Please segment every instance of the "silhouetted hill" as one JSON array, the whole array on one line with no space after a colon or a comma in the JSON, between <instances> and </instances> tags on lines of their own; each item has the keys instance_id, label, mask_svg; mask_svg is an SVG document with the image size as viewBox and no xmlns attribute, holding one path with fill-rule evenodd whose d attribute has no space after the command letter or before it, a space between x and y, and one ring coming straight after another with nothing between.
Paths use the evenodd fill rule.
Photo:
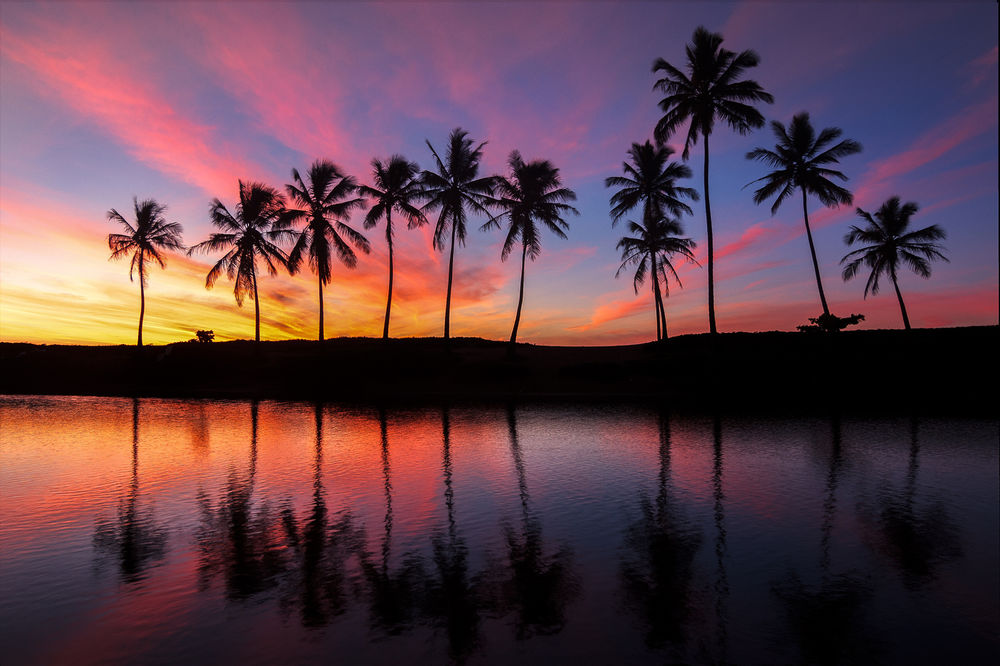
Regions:
<instances>
[{"instance_id":1,"label":"silhouetted hill","mask_svg":"<svg viewBox=\"0 0 1000 666\"><path fill-rule=\"evenodd\" d=\"M0 343L0 392L10 394L78 394L229 398L294 398L351 401L393 400L406 402L524 398L647 398L696 409L825 409L841 407L879 411L888 409L997 411L998 326L942 329L850 331L833 334L778 332L679 336L664 343L606 347L567 347L520 344L512 355L506 343L472 338L453 339L449 345L439 338L397 339L344 338L325 341L186 343L144 347L120 346L93 347Z\"/></svg>"}]
</instances>

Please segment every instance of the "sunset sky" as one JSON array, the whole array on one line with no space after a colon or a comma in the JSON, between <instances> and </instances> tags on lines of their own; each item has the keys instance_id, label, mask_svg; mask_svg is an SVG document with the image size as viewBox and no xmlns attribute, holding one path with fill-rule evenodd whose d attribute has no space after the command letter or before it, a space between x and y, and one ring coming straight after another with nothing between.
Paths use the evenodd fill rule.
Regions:
<instances>
[{"instance_id":1,"label":"sunset sky","mask_svg":"<svg viewBox=\"0 0 1000 666\"><path fill-rule=\"evenodd\" d=\"M83 344L134 343L139 307L139 285L128 280L128 262L108 262L106 211L113 207L131 217L133 195L166 203L168 220L181 223L188 246L208 238L210 199L235 204L238 179L263 181L283 190L293 166L304 172L317 157L330 159L363 183L371 184L369 160L399 153L429 169L433 164L424 139L443 150L450 129L460 126L486 145L483 174L501 173L511 150L552 161L578 196L579 217L571 217L568 241L545 234L540 258L529 265L519 340L543 344L622 344L651 340L655 333L650 291L634 294L630 275L615 279L622 226L611 228L604 177L619 174L630 143L650 138L659 113L650 65L657 56L679 66L697 25L722 33L729 50L755 49L762 63L748 74L776 97L763 115L787 124L795 112L808 111L816 128L839 126L865 150L840 162L858 206L872 212L893 194L921 205L913 226L941 225L950 263L936 263L930 281L905 272L899 283L914 327L998 324L997 3L739 3L443 3L0 3L0 340ZM716 293L720 331L790 330L821 312L798 202L788 202L772 218L769 205L755 206L747 183L763 175L766 167L743 158L748 149L775 144L769 128L741 137L718 125L711 144L711 189L716 248ZM167 270L153 269L146 293L145 342L186 341L199 329L214 329L219 340L253 337L253 300L238 309L228 280L206 291L204 277L216 257L169 255ZM477 231L484 219L472 218L467 246L457 251L452 335L506 339L517 298L518 263L500 261L501 233ZM413 232L397 225L392 336L442 335L448 256L431 249L432 225ZM839 265L848 226L859 222L852 206L827 211L813 198L809 209L827 296L834 314L864 313L862 328L901 328L900 311L890 288L863 301L864 276L844 284ZM339 266L326 290L326 336L381 335L387 272L382 226L366 232L374 247L354 271ZM316 279L309 271L260 280L263 339L317 337ZM706 268L682 264L683 289L672 284L666 314L671 335L708 331ZM705 235L703 203L683 222L703 264ZM689 160L696 176L684 184L702 191L700 143Z\"/></svg>"}]
</instances>

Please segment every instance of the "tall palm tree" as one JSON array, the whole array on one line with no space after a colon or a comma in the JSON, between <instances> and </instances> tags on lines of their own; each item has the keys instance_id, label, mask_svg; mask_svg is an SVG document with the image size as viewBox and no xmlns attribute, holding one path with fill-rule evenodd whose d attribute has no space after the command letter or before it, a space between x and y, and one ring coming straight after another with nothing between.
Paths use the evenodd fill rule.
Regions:
<instances>
[{"instance_id":1,"label":"tall palm tree","mask_svg":"<svg viewBox=\"0 0 1000 666\"><path fill-rule=\"evenodd\" d=\"M644 144L633 143L628 152L632 160L622 164L624 176L609 177L605 181L606 187L619 187L610 199L613 228L623 216L641 204L643 209L642 224L648 227L669 213L678 217L685 213L690 215L694 212L681 198L698 200L698 193L693 188L677 187L676 180L680 178L690 178L692 174L689 166L668 161L674 150L661 144L654 145L647 140ZM661 339L661 321L665 330L665 315L658 288L654 300L657 322L657 340Z\"/></svg>"},{"instance_id":2,"label":"tall palm tree","mask_svg":"<svg viewBox=\"0 0 1000 666\"><path fill-rule=\"evenodd\" d=\"M110 209L107 214L108 221L120 223L124 227L126 234L108 234L108 243L111 254L109 260L117 260L131 252L130 281L137 271L140 278L140 309L137 346L142 346L142 331L145 307L144 291L148 278L148 260L157 261L161 268L165 268L166 263L161 250L183 250L181 239L182 226L175 222L167 222L164 217L166 206L151 199L140 201L134 197L135 223L129 223L116 209Z\"/></svg>"},{"instance_id":3,"label":"tall palm tree","mask_svg":"<svg viewBox=\"0 0 1000 666\"><path fill-rule=\"evenodd\" d=\"M210 234L209 239L190 248L187 253L226 250L226 254L213 266L206 278L206 288L211 288L223 271L234 281L234 293L237 304L241 308L246 295L253 294L255 308L255 341L260 342L260 313L257 274L257 258L262 260L270 275L274 276L279 266L288 267L288 256L278 244L294 238L295 232L290 229L284 198L276 189L261 183L239 181L239 201L233 215L217 197L210 205L211 222L223 232Z\"/></svg>"},{"instance_id":4,"label":"tall palm tree","mask_svg":"<svg viewBox=\"0 0 1000 666\"><path fill-rule=\"evenodd\" d=\"M654 138L663 144L684 122L690 121L682 157L688 159L691 146L697 143L699 133L704 138L704 191L707 234L709 323L711 333L717 333L714 294L714 249L709 190L709 136L712 132L716 119L723 121L740 134L745 136L750 130L764 126L764 117L751 104L755 102L773 103L773 97L752 80L738 80L744 71L759 64L759 57L753 50L745 50L737 54L721 47L723 40L721 35L711 32L700 26L694 32L691 44L686 46L686 74L660 57L653 63L653 72L663 72L663 76L653 86L667 95L658 103L664 114L655 127Z\"/></svg>"},{"instance_id":5,"label":"tall palm tree","mask_svg":"<svg viewBox=\"0 0 1000 666\"><path fill-rule=\"evenodd\" d=\"M310 264L319 281L319 325L318 340L324 340L324 318L323 285L329 284L332 278L331 262L333 253L349 268L354 268L357 263L356 254L347 241L366 254L370 252L369 243L364 236L346 224L350 211L363 206L363 198L348 198L357 191L357 185L351 176L343 175L337 166L327 160L316 160L308 172L309 184L308 188L297 170L293 168L292 173L294 183L286 185L287 195L304 209L289 211L288 219L293 221L305 218L307 221L288 257L289 271L294 274L298 269L304 252L308 250Z\"/></svg>"},{"instance_id":6,"label":"tall palm tree","mask_svg":"<svg viewBox=\"0 0 1000 666\"><path fill-rule=\"evenodd\" d=\"M518 304L510 340L512 346L516 341L523 301L524 287L525 261L528 256L534 261L541 253L539 221L560 238L566 238L565 230L569 228L562 216L568 213L580 214L578 210L564 202L576 200L576 194L571 190L562 186L559 170L545 159L525 163L517 150L511 153L508 162L511 173L507 176L497 176L494 187L496 195L489 204L503 211L483 225L481 229L499 228L502 219L508 218L508 228L501 252L501 259L505 262L518 239L522 244L521 269Z\"/></svg>"},{"instance_id":7,"label":"tall palm tree","mask_svg":"<svg viewBox=\"0 0 1000 666\"><path fill-rule=\"evenodd\" d=\"M383 340L388 338L391 309L393 281L393 240L392 213L394 209L407 220L409 229L426 224L427 220L424 214L413 205L415 201L424 196L421 183L418 177L419 169L417 163L409 162L401 155L392 155L386 164L375 158L372 163L374 187L362 186L358 188L360 195L374 199L375 203L365 217L364 225L367 230L374 227L381 218L385 218L386 236L389 270L387 304L383 330Z\"/></svg>"},{"instance_id":8,"label":"tall palm tree","mask_svg":"<svg viewBox=\"0 0 1000 666\"><path fill-rule=\"evenodd\" d=\"M808 219L807 194L815 194L825 206L832 207L853 203L852 194L846 189L832 182L830 178L846 181L848 176L828 167L839 163L839 158L860 152L862 148L858 142L847 138L831 146L842 134L841 128L825 128L817 136L810 122L808 113L803 112L794 116L788 128L778 121L771 121L771 127L778 141L774 150L757 148L747 153L746 158L767 164L776 169L765 176L752 182L765 182L753 195L756 205L776 195L770 212L774 215L784 200L798 188L802 195L803 216L818 289L824 315L830 314L821 280L815 248Z\"/></svg>"},{"instance_id":9,"label":"tall palm tree","mask_svg":"<svg viewBox=\"0 0 1000 666\"><path fill-rule=\"evenodd\" d=\"M844 240L848 247L859 241L867 245L848 253L842 258L841 263L847 262L842 275L845 281L852 278L863 264L872 269L865 287L864 296L879 293L879 278L886 273L891 278L900 307L905 329L909 331L911 327L897 281L897 270L901 262L923 278L930 278L930 261L938 259L949 261L942 252L944 248L933 241L945 239L945 232L937 224L907 233L910 217L918 211L918 204L911 202L901 205L899 197L895 196L886 201L873 215L857 208L856 213L869 224L863 229L852 225Z\"/></svg>"},{"instance_id":10,"label":"tall palm tree","mask_svg":"<svg viewBox=\"0 0 1000 666\"><path fill-rule=\"evenodd\" d=\"M433 247L438 250L444 250L446 236L450 234L449 266L444 329L444 339L450 339L450 311L453 277L455 242L465 245L467 208L489 216L484 206L487 197L492 194L493 177L478 178L478 168L486 141L473 148L473 143L464 129L456 128L450 133L448 150L443 161L429 141L425 141L434 156L437 171L423 170L421 180L428 200L421 209L425 211L440 211L433 237Z\"/></svg>"},{"instance_id":11,"label":"tall palm tree","mask_svg":"<svg viewBox=\"0 0 1000 666\"><path fill-rule=\"evenodd\" d=\"M656 317L657 341L667 338L667 331L664 305L662 301L659 279L662 275L665 293L669 294L668 283L668 270L680 286L680 280L671 261L673 255L678 254L697 264L693 253L696 243L689 238L680 237L683 231L679 220L669 218L649 219L645 225L630 220L628 231L636 235L622 237L617 246L622 256L622 263L616 274L617 278L628 266L635 266L636 270L632 281L636 294L648 271L651 275L651 279Z\"/></svg>"}]
</instances>

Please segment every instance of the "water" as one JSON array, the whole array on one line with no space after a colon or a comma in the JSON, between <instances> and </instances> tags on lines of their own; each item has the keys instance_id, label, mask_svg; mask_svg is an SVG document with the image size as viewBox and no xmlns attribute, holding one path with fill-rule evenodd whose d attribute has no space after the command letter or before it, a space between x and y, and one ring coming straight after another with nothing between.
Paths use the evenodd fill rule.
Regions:
<instances>
[{"instance_id":1,"label":"water","mask_svg":"<svg viewBox=\"0 0 1000 666\"><path fill-rule=\"evenodd\" d=\"M998 578L998 421L922 418L707 418L665 414L645 407L536 405L379 410L305 403L0 396L0 663L172 663L585 663L606 664L993 663L1000 654L1000 582Z\"/></svg>"}]
</instances>

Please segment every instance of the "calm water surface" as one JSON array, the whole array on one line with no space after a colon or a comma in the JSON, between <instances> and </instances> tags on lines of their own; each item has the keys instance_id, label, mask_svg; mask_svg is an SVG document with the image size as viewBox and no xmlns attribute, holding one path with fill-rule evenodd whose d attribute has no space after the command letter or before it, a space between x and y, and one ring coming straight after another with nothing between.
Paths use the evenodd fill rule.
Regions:
<instances>
[{"instance_id":1,"label":"calm water surface","mask_svg":"<svg viewBox=\"0 0 1000 666\"><path fill-rule=\"evenodd\" d=\"M304 403L0 396L0 660L3 664L170 663L578 663L893 664L994 663L1000 655L1000 582L998 578L998 421L918 418L695 418L624 406L506 406L377 410Z\"/></svg>"}]
</instances>

